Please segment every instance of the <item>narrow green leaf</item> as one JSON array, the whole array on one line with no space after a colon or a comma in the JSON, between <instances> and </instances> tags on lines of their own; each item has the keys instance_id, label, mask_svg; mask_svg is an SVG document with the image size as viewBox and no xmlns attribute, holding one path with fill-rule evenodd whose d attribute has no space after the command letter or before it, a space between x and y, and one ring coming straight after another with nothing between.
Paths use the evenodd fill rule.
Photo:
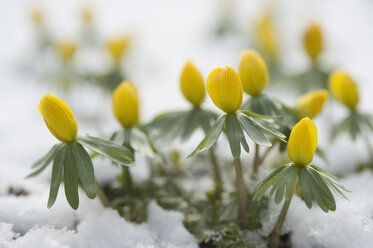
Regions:
<instances>
[{"instance_id":1,"label":"narrow green leaf","mask_svg":"<svg viewBox=\"0 0 373 248\"><path fill-rule=\"evenodd\" d=\"M43 172L50 164L53 160L55 156L57 151L63 144L56 144L58 145L54 145L50 151L42 158L32 165L32 168L36 168L39 167L38 169L26 176L26 179L28 179L36 176Z\"/></svg>"},{"instance_id":2,"label":"narrow green leaf","mask_svg":"<svg viewBox=\"0 0 373 248\"><path fill-rule=\"evenodd\" d=\"M109 158L110 159L115 162L125 166L133 166L133 160L134 162L133 153L130 148L117 144L111 141L95 137L87 136L78 136L78 142L85 146L91 150Z\"/></svg>"},{"instance_id":3,"label":"narrow green leaf","mask_svg":"<svg viewBox=\"0 0 373 248\"><path fill-rule=\"evenodd\" d=\"M65 193L67 200L72 208L75 210L77 209L79 205L78 186L78 173L76 167L76 163L75 158L73 152L73 144L67 144L66 147L66 152L64 162L64 183Z\"/></svg>"},{"instance_id":4,"label":"narrow green leaf","mask_svg":"<svg viewBox=\"0 0 373 248\"><path fill-rule=\"evenodd\" d=\"M255 125L266 131L270 134L274 136L282 141L286 142L286 136L279 131L274 128L265 121L258 118L252 117L248 117Z\"/></svg>"},{"instance_id":5,"label":"narrow green leaf","mask_svg":"<svg viewBox=\"0 0 373 248\"><path fill-rule=\"evenodd\" d=\"M63 167L65 158L66 150L66 146L61 146L56 152L53 163L51 180L49 196L47 207L50 208L54 205L56 199L58 194L59 188L61 181Z\"/></svg>"},{"instance_id":6,"label":"narrow green leaf","mask_svg":"<svg viewBox=\"0 0 373 248\"><path fill-rule=\"evenodd\" d=\"M47 165L52 162L55 154L57 150L62 144L55 144L48 152L47 154L34 163L31 167L33 169L40 166L44 166Z\"/></svg>"},{"instance_id":7,"label":"narrow green leaf","mask_svg":"<svg viewBox=\"0 0 373 248\"><path fill-rule=\"evenodd\" d=\"M267 190L270 186L275 184L279 178L291 165L289 164L285 165L284 165L275 170L269 175L260 182L256 187L253 194L253 200L258 201L262 200L261 199L264 195Z\"/></svg>"},{"instance_id":8,"label":"narrow green leaf","mask_svg":"<svg viewBox=\"0 0 373 248\"><path fill-rule=\"evenodd\" d=\"M198 127L201 119L201 114L204 114L198 109L193 109L186 114L185 122L183 124L183 129L181 135L181 141L185 141L188 140L193 133Z\"/></svg>"},{"instance_id":9,"label":"narrow green leaf","mask_svg":"<svg viewBox=\"0 0 373 248\"><path fill-rule=\"evenodd\" d=\"M190 157L194 155L194 154L198 152L199 153L207 150L213 146L215 144L221 133L225 122L228 115L224 114L218 117L218 118L213 125L206 136L200 143L197 147L188 157Z\"/></svg>"},{"instance_id":10,"label":"narrow green leaf","mask_svg":"<svg viewBox=\"0 0 373 248\"><path fill-rule=\"evenodd\" d=\"M138 128L132 128L131 132L130 143L131 147L142 156L150 158L154 158L155 154L150 139L146 136L148 135Z\"/></svg>"},{"instance_id":11,"label":"narrow green leaf","mask_svg":"<svg viewBox=\"0 0 373 248\"><path fill-rule=\"evenodd\" d=\"M308 184L308 173L305 167L304 169L299 170L298 176L299 180L300 188L301 186L302 196L304 201L306 205L310 210L312 206L312 194Z\"/></svg>"},{"instance_id":12,"label":"narrow green leaf","mask_svg":"<svg viewBox=\"0 0 373 248\"><path fill-rule=\"evenodd\" d=\"M241 113L237 113L237 118L241 127L242 127L250 138L257 144L262 146L269 147L272 145L271 143L265 135L264 135L262 130L252 123L250 119L245 115Z\"/></svg>"},{"instance_id":13,"label":"narrow green leaf","mask_svg":"<svg viewBox=\"0 0 373 248\"><path fill-rule=\"evenodd\" d=\"M87 195L90 199L94 199L96 196L96 180L95 178L93 165L90 157L86 150L78 143L76 143L72 145L72 155L74 158L76 168L83 188Z\"/></svg>"},{"instance_id":14,"label":"narrow green leaf","mask_svg":"<svg viewBox=\"0 0 373 248\"><path fill-rule=\"evenodd\" d=\"M243 133L240 125L237 120L236 115L231 115L227 117L226 124L226 133L232 154L234 158L238 158L240 156L241 152L241 139L243 135Z\"/></svg>"}]
</instances>

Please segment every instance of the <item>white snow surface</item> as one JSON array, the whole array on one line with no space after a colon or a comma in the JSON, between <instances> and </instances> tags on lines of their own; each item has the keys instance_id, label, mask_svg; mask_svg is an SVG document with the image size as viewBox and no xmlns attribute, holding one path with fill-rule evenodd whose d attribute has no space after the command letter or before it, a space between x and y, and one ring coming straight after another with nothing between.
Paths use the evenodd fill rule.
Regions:
<instances>
[{"instance_id":1,"label":"white snow surface","mask_svg":"<svg viewBox=\"0 0 373 248\"><path fill-rule=\"evenodd\" d=\"M40 84L34 75L23 75L15 69L21 61L32 60L30 43L32 34L28 20L29 7L34 3L42 5L49 19L48 25L54 36L61 38L77 36L79 28L77 15L80 6L88 3L94 6L99 34L106 38L123 31L131 34L135 40L127 64L130 78L137 84L141 98L142 121L146 122L159 112L189 107L178 88L179 75L185 59L193 59L205 77L215 68L227 65L237 68L241 51L251 47L249 33L252 21L259 15L265 4L258 0L236 0L234 21L237 31L221 39L214 39L211 34L218 21L217 0L165 0L113 1L98 0L90 1L33 1L21 0L17 1L0 1L0 102L1 108L0 127L0 247L42 248L67 247L110 247L151 248L197 247L196 240L184 227L182 214L163 210L153 201L148 207L148 221L140 225L129 223L112 210L103 208L98 200L89 200L80 192L80 206L78 211L74 211L67 205L62 186L55 205L49 211L46 207L48 197L50 173L48 169L36 178L27 180L23 179L30 171L30 164L45 153L56 141L47 129L37 110L38 101L45 93L52 93L68 102L75 113L79 126L79 132L105 136L119 128L112 116L110 96L103 94L96 88L87 85L79 86L69 93L60 92L47 84ZM337 212L325 214L315 205L310 211L299 198L294 197L283 231L292 231L292 243L294 247L304 248L313 247L370 248L373 243L373 173L351 174L359 163L369 159L363 141L352 142L346 137L340 137L335 144L329 144L327 140L331 124L336 122L346 114L342 106L334 101L316 120L319 136L319 145L328 151L329 165L316 158L314 163L333 173L344 177L339 181L352 192L347 194L350 202L336 197ZM300 71L308 65L299 42L302 30L309 21L316 20L322 25L326 40L325 52L321 60L328 68L341 68L349 70L359 83L361 98L360 110L372 113L373 100L371 96L373 77L371 68L373 64L373 33L371 28L373 21L373 5L371 0L333 0L327 1L284 0L275 2L278 9L276 22L282 33L282 47L284 67L290 71ZM104 159L98 159L93 162L99 183L112 182L119 170ZM269 234L281 207L272 202L263 228L253 235L253 240L259 240L257 236ZM141 161L132 169L136 180L143 180L148 174L145 162ZM28 190L30 195L17 197L7 195L9 187ZM88 56L90 71L101 70L107 65ZM187 155L201 139L202 135L195 135L182 151ZM295 103L295 97L278 91L270 92L290 104ZM219 153L225 160L230 156L224 139L219 146ZM43 71L45 65L35 60L36 67ZM215 109L210 99L206 99L206 107ZM212 183L206 182L203 187L210 188ZM258 242L258 247L264 247L264 243ZM250 154L244 160L252 159Z\"/></svg>"}]
</instances>

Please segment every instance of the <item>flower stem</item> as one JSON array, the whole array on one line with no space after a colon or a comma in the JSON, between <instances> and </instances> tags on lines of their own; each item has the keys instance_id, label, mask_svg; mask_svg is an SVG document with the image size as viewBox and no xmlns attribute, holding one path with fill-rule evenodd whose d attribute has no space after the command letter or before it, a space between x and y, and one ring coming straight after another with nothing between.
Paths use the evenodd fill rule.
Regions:
<instances>
[{"instance_id":1,"label":"flower stem","mask_svg":"<svg viewBox=\"0 0 373 248\"><path fill-rule=\"evenodd\" d=\"M270 234L269 239L270 237L268 247L271 248L277 248L278 246L280 233L283 225L289 208L294 192L297 183L295 183L293 189L291 196L290 195L289 199L286 199L284 203L277 221L275 226Z\"/></svg>"},{"instance_id":2,"label":"flower stem","mask_svg":"<svg viewBox=\"0 0 373 248\"><path fill-rule=\"evenodd\" d=\"M373 148L371 143L368 137L368 135L364 135L363 133L364 140L366 144L367 149L369 154L370 161L369 162L370 167L373 171Z\"/></svg>"},{"instance_id":3,"label":"flower stem","mask_svg":"<svg viewBox=\"0 0 373 248\"><path fill-rule=\"evenodd\" d=\"M209 152L210 158L212 163L215 176L215 180L216 187L219 191L220 188L221 190L223 185L222 178L219 164L218 163L216 155L214 150L213 148L209 150Z\"/></svg>"},{"instance_id":4,"label":"flower stem","mask_svg":"<svg viewBox=\"0 0 373 248\"><path fill-rule=\"evenodd\" d=\"M259 145L257 144L255 144L255 154L253 164L252 170L251 179L256 179L256 175L258 171L259 166L261 162L261 160L259 152Z\"/></svg>"},{"instance_id":5,"label":"flower stem","mask_svg":"<svg viewBox=\"0 0 373 248\"><path fill-rule=\"evenodd\" d=\"M242 229L247 229L249 224L249 221L247 213L247 205L248 203L246 186L244 182L241 163L239 157L234 159L235 168L236 174L236 178L237 188L239 200L239 218L240 224Z\"/></svg>"},{"instance_id":6,"label":"flower stem","mask_svg":"<svg viewBox=\"0 0 373 248\"><path fill-rule=\"evenodd\" d=\"M96 180L97 195L100 200L102 203L104 207L110 207L111 204L110 201L104 191L101 187L97 181Z\"/></svg>"},{"instance_id":7,"label":"flower stem","mask_svg":"<svg viewBox=\"0 0 373 248\"><path fill-rule=\"evenodd\" d=\"M129 193L131 191L132 185L132 177L128 167L123 166L122 169L122 180L123 186L126 192Z\"/></svg>"}]
</instances>

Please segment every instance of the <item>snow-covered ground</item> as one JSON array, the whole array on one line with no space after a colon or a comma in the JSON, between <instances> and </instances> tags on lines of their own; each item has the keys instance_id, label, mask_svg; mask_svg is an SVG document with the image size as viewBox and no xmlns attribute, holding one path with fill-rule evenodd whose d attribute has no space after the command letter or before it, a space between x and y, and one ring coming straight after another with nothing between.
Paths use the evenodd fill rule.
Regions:
<instances>
[{"instance_id":1,"label":"snow-covered ground","mask_svg":"<svg viewBox=\"0 0 373 248\"><path fill-rule=\"evenodd\" d=\"M76 87L71 93L62 93L50 85L40 83L34 75L19 73L20 63L26 60L33 61L31 48L32 32L28 17L29 7L36 2L26 0L12 1L1 0L0 5L0 102L1 109L0 116L0 247L193 247L197 247L196 241L182 225L183 216L179 213L164 211L155 202L148 205L148 222L140 225L133 224L123 219L113 210L103 208L98 200L88 200L80 193L82 200L78 211L72 211L61 192L53 209L46 209L49 187L49 171L34 179L24 180L25 176L30 172L30 165L48 150L56 141L47 129L37 110L38 101L45 93L51 93L66 100L76 114L80 132L95 135L108 134L119 127L112 116L110 96L103 94L96 88L85 85ZM235 32L218 39L212 35L218 24L219 16L218 0L196 0L82 1L67 0L63 1L41 1L48 23L48 27L54 36L60 38L74 38L79 34L79 8L86 3L94 6L95 22L101 37L109 37L121 32L130 33L133 38L133 45L127 61L129 76L138 86L141 99L142 119L145 123L161 111L189 107L178 87L178 81L182 66L187 59L192 59L200 69L205 77L215 68L227 65L237 68L241 51L251 47L250 34L252 23L264 7L262 1L237 0L234 17ZM308 210L302 201L296 197L291 205L285 228L292 231L292 240L294 247L371 247L373 243L373 173L351 174L359 162L367 161L368 155L361 139L354 143L346 137L341 137L331 146L327 141L330 125L346 114L341 106L333 102L316 121L319 131L319 143L328 153L330 165L316 159L313 164L319 164L332 173L345 176L339 181L353 192L348 195L350 202L337 198L337 212L325 214L318 207ZM321 24L325 34L326 46L322 61L327 68L347 68L359 83L361 98L360 109L373 114L372 81L373 45L373 2L369 0L333 0L327 1L284 0L274 1L277 8L276 24L281 32L282 58L285 68L290 71L302 71L308 64L299 41L302 31L309 21L315 20ZM95 169L99 182L106 182L114 179L119 170L103 160L95 160ZM272 203L270 210L272 213L260 233L267 234L271 229L280 207ZM89 62L92 71L101 69L106 63L93 61L95 57L81 55L81 60ZM6 193L10 187L29 190L29 195L17 197ZM196 135L183 150L186 156L202 137ZM133 168L136 178L146 177L141 161ZM295 103L295 98L280 92L271 92L288 103ZM220 145L221 155L228 157L227 149ZM207 99L205 106L213 108L211 100ZM34 63L41 71L46 65L37 65L37 58Z\"/></svg>"}]
</instances>

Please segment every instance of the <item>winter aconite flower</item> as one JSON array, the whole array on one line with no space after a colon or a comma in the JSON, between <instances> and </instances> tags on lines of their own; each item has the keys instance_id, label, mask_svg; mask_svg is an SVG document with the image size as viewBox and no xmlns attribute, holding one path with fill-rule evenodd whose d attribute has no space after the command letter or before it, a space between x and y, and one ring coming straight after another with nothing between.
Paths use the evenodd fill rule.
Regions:
<instances>
[{"instance_id":1,"label":"winter aconite flower","mask_svg":"<svg viewBox=\"0 0 373 248\"><path fill-rule=\"evenodd\" d=\"M114 90L112 98L113 109L115 117L122 125L122 126L126 128L130 128L139 123L139 102L136 88L130 81L124 81Z\"/></svg>"},{"instance_id":2,"label":"winter aconite flower","mask_svg":"<svg viewBox=\"0 0 373 248\"><path fill-rule=\"evenodd\" d=\"M212 100L216 106L228 114L233 114L241 107L243 95L243 91L242 84L240 78L238 74L235 70L230 67L226 66L225 68L217 68L210 73L207 80L207 90Z\"/></svg>"},{"instance_id":3,"label":"winter aconite flower","mask_svg":"<svg viewBox=\"0 0 373 248\"><path fill-rule=\"evenodd\" d=\"M78 127L73 113L67 104L58 98L49 94L44 96L41 100L39 104L39 111L43 117L46 124L52 134L59 140L65 143L70 143L75 141L77 136Z\"/></svg>"},{"instance_id":4,"label":"winter aconite flower","mask_svg":"<svg viewBox=\"0 0 373 248\"><path fill-rule=\"evenodd\" d=\"M128 48L130 40L128 36L121 36L121 37L107 41L107 48L110 54L114 61L114 62L118 64L124 55Z\"/></svg>"},{"instance_id":5,"label":"winter aconite flower","mask_svg":"<svg viewBox=\"0 0 373 248\"><path fill-rule=\"evenodd\" d=\"M320 89L322 90L318 90L310 92L301 96L298 101L297 106L300 110L304 111L306 116L312 119L315 117L322 111L324 104L328 97L328 91L324 89Z\"/></svg>"},{"instance_id":6,"label":"winter aconite flower","mask_svg":"<svg viewBox=\"0 0 373 248\"><path fill-rule=\"evenodd\" d=\"M254 97L259 95L268 85L269 77L268 69L266 64L264 60L259 53L253 50L250 50L242 52L241 59L239 67L239 72L241 80L243 85L243 89L249 94Z\"/></svg>"},{"instance_id":7,"label":"winter aconite flower","mask_svg":"<svg viewBox=\"0 0 373 248\"><path fill-rule=\"evenodd\" d=\"M296 124L292 130L290 136L288 143L287 152L290 159L297 165L303 166L307 165L312 161L317 145L317 130L316 126L310 118L305 117Z\"/></svg>"},{"instance_id":8,"label":"winter aconite flower","mask_svg":"<svg viewBox=\"0 0 373 248\"><path fill-rule=\"evenodd\" d=\"M340 70L339 70L332 73L329 79L329 87L333 95L337 100L341 102L349 108L351 109L355 109L359 101L359 95L356 82L354 80L347 72Z\"/></svg>"},{"instance_id":9,"label":"winter aconite flower","mask_svg":"<svg viewBox=\"0 0 373 248\"><path fill-rule=\"evenodd\" d=\"M205 95L205 87L203 79L200 73L195 66L193 62L189 61L188 60L183 69L180 80L180 87L183 94L186 99L196 107L199 107L202 102L203 102Z\"/></svg>"},{"instance_id":10,"label":"winter aconite flower","mask_svg":"<svg viewBox=\"0 0 373 248\"><path fill-rule=\"evenodd\" d=\"M322 51L323 47L323 39L322 32L320 28L317 24L313 23L306 30L303 37L303 44L306 51L309 57L314 60Z\"/></svg>"},{"instance_id":11,"label":"winter aconite flower","mask_svg":"<svg viewBox=\"0 0 373 248\"><path fill-rule=\"evenodd\" d=\"M62 42L58 42L56 45L56 49L57 53L62 61L66 63L67 62L71 61L75 53L77 47L75 42L68 41L64 41Z\"/></svg>"},{"instance_id":12,"label":"winter aconite flower","mask_svg":"<svg viewBox=\"0 0 373 248\"><path fill-rule=\"evenodd\" d=\"M92 24L93 16L91 8L88 6L84 6L83 8L82 6L81 12L81 16L83 21L86 26L88 26Z\"/></svg>"},{"instance_id":13,"label":"winter aconite flower","mask_svg":"<svg viewBox=\"0 0 373 248\"><path fill-rule=\"evenodd\" d=\"M258 48L271 60L272 60L276 59L278 50L277 46L277 39L276 35L275 28L272 21L272 17L270 13L266 13L265 15L261 17L261 18L256 25L256 36Z\"/></svg>"},{"instance_id":14,"label":"winter aconite flower","mask_svg":"<svg viewBox=\"0 0 373 248\"><path fill-rule=\"evenodd\" d=\"M31 14L30 12L32 22L34 23L36 27L42 27L44 23L44 17L41 9L39 8L41 7L34 6L31 10Z\"/></svg>"}]
</instances>

